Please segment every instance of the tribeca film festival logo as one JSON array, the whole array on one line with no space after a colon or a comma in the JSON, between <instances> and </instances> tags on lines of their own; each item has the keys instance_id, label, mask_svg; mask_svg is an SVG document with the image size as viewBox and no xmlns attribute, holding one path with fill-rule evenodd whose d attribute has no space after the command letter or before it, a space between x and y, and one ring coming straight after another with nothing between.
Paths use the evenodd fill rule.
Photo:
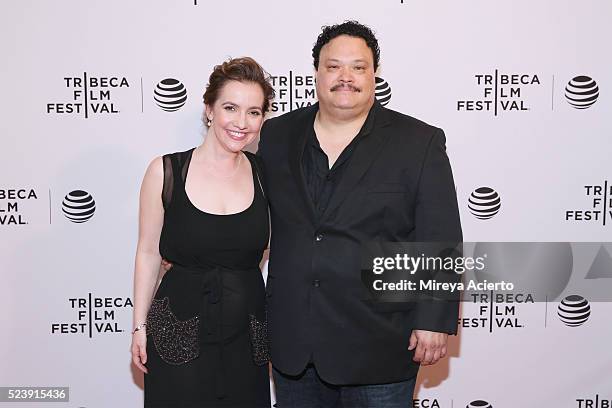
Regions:
<instances>
[{"instance_id":1,"label":"tribeca film festival logo","mask_svg":"<svg viewBox=\"0 0 612 408\"><path fill-rule=\"evenodd\" d=\"M603 184L584 185L584 195L590 202L588 206L581 209L567 209L565 212L565 221L572 222L583 222L600 223L603 227L612 217L612 185L606 179Z\"/></svg>"},{"instance_id":2,"label":"tribeca film festival logo","mask_svg":"<svg viewBox=\"0 0 612 408\"><path fill-rule=\"evenodd\" d=\"M518 313L517 306L525 304L531 304L535 303L533 294L527 293L495 293L492 291L489 293L475 293L469 294L469 301L478 306L478 310L476 316L466 317L459 318L459 324L462 328L469 329L486 329L490 333L498 329L517 329L525 327Z\"/></svg>"},{"instance_id":3,"label":"tribeca film festival logo","mask_svg":"<svg viewBox=\"0 0 612 408\"><path fill-rule=\"evenodd\" d=\"M514 287L511 292L495 289L466 294L463 300L470 303L475 307L465 308L463 316L459 320L459 325L465 329L492 332L502 330L519 330L527 327L527 320L531 316L524 311L537 301L545 301L545 293L555 297L564 291L570 278L573 265L572 248L569 243L478 242L473 244L473 257L488 255L485 269L474 269L474 278L480 282L489 281L512 282ZM464 251L469 248L464 243ZM533 325L533 319L528 322Z\"/></svg>"},{"instance_id":4,"label":"tribeca film festival logo","mask_svg":"<svg viewBox=\"0 0 612 408\"><path fill-rule=\"evenodd\" d=\"M93 115L108 115L117 114L120 112L113 99L114 92L118 89L131 87L126 77L109 77L91 76L85 71L82 77L63 77L63 83L68 92L68 100L61 102L51 102L47 103L46 110L48 114L71 115L83 115L86 119Z\"/></svg>"},{"instance_id":5,"label":"tribeca film festival logo","mask_svg":"<svg viewBox=\"0 0 612 408\"><path fill-rule=\"evenodd\" d=\"M25 201L32 200L38 200L38 197L34 189L28 188L21 189L0 189L0 226L5 225L27 225L29 222L22 212L20 204Z\"/></svg>"},{"instance_id":6,"label":"tribeca film festival logo","mask_svg":"<svg viewBox=\"0 0 612 408\"><path fill-rule=\"evenodd\" d=\"M478 219L485 220L490 219L500 211L501 205L501 199L498 193L493 189L489 187L480 187L472 192L468 200L468 208L471 214L475 216Z\"/></svg>"},{"instance_id":7,"label":"tribeca film festival logo","mask_svg":"<svg viewBox=\"0 0 612 408\"><path fill-rule=\"evenodd\" d=\"M92 196L88 192L81 190L73 190L65 196L62 202L62 212L67 219L74 223L84 223L92 218L96 209L96 203Z\"/></svg>"},{"instance_id":8,"label":"tribeca film festival logo","mask_svg":"<svg viewBox=\"0 0 612 408\"><path fill-rule=\"evenodd\" d=\"M185 105L187 98L187 89L179 80L172 78L165 78L157 84L154 90L154 100L158 107L167 112L175 112Z\"/></svg>"},{"instance_id":9,"label":"tribeca film festival logo","mask_svg":"<svg viewBox=\"0 0 612 408\"><path fill-rule=\"evenodd\" d=\"M481 283L484 279L495 280L512 280L517 290L511 293L478 293L470 294L463 299L476 305L476 309L465 309L465 315L458 323L464 328L475 328L488 329L491 333L494 329L527 327L524 322L521 310L524 304L533 304L535 300L548 303L549 299L555 299L568 289L568 292L556 306L556 313L561 323L568 327L578 327L584 325L589 319L592 313L592 306L583 293L586 284L592 290L589 294L590 300L599 299L608 299L609 293L605 289L605 283L601 283L600 279L612 279L612 257L606 247L610 243L529 242L508 242L504 243L484 242L475 244L474 255L489 254L485 269L474 269L474 275ZM576 270L574 265L577 259L581 265ZM546 315L545 311L544 327L546 327ZM587 280L579 283L579 279Z\"/></svg>"},{"instance_id":10,"label":"tribeca film festival logo","mask_svg":"<svg viewBox=\"0 0 612 408\"><path fill-rule=\"evenodd\" d=\"M576 408L612 408L612 398L603 398L598 394L596 394L595 397L587 398L576 398L576 404L577 402Z\"/></svg>"},{"instance_id":11,"label":"tribeca film festival logo","mask_svg":"<svg viewBox=\"0 0 612 408\"><path fill-rule=\"evenodd\" d=\"M304 107L310 106L316 102L315 76L311 75L303 75L297 74L291 70L287 74L274 76L270 78L276 93L276 99L271 103L270 110L273 113L283 113Z\"/></svg>"},{"instance_id":12,"label":"tribeca film festival logo","mask_svg":"<svg viewBox=\"0 0 612 408\"><path fill-rule=\"evenodd\" d=\"M313 105L317 101L316 94L316 83L314 75L301 75L297 74L293 71L289 71L286 75L271 76L271 81L276 93L276 99L271 103L270 110L273 113L285 113L297 109ZM388 104L391 98L391 89L387 81L380 77L375 77L375 97L384 107Z\"/></svg>"},{"instance_id":13,"label":"tribeca film festival logo","mask_svg":"<svg viewBox=\"0 0 612 408\"><path fill-rule=\"evenodd\" d=\"M450 405L448 404L442 405L438 399L436 398L424 398L422 399L413 399L413 403L412 407L415 408L443 408L452 406L452 401Z\"/></svg>"},{"instance_id":14,"label":"tribeca film festival logo","mask_svg":"<svg viewBox=\"0 0 612 408\"><path fill-rule=\"evenodd\" d=\"M576 109L588 109L596 102L599 96L599 88L596 82L590 76L580 75L582 76L577 76L570 80L565 88L565 96L568 103Z\"/></svg>"},{"instance_id":15,"label":"tribeca film festival logo","mask_svg":"<svg viewBox=\"0 0 612 408\"><path fill-rule=\"evenodd\" d=\"M457 111L484 111L493 113L495 117L502 112L510 112L514 111L518 112L531 110L527 102L524 93L526 89L542 85L537 74L516 74L500 73L497 69L491 74L478 73L474 75L476 85L480 93L480 97L473 99L457 100Z\"/></svg>"},{"instance_id":16,"label":"tribeca film festival logo","mask_svg":"<svg viewBox=\"0 0 612 408\"><path fill-rule=\"evenodd\" d=\"M128 297L95 297L89 292L87 297L68 298L68 302L69 306L75 313L76 320L65 322L57 322L51 323L51 334L72 334L87 335L90 339L95 334L123 333L124 329L120 327L117 314L129 307L133 308L132 300Z\"/></svg>"},{"instance_id":17,"label":"tribeca film festival logo","mask_svg":"<svg viewBox=\"0 0 612 408\"><path fill-rule=\"evenodd\" d=\"M560 320L567 326L572 327L576 327L580 326L586 322L591 314L591 310L589 302L583 297L579 295L569 295L562 300L558 307L557 313Z\"/></svg>"}]
</instances>

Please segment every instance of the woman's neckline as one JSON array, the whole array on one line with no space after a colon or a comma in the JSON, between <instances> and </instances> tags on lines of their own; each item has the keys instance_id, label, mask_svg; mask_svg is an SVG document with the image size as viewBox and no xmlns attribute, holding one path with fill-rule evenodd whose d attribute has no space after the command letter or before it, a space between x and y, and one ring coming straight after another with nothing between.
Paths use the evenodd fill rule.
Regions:
<instances>
[{"instance_id":1,"label":"woman's neckline","mask_svg":"<svg viewBox=\"0 0 612 408\"><path fill-rule=\"evenodd\" d=\"M253 206L255 202L256 194L256 190L254 169L250 159L244 151L239 152L244 155L249 163L251 170L252 179L253 183L253 197L250 203L250 205L243 210L234 213L224 214L215 213L203 210L196 206L190 198L187 192L186 186L192 159L193 153L196 148L192 148L189 153L187 167L184 180L183 187L186 199L190 206L199 212L206 215L222 217L238 215L242 214L250 210Z\"/></svg>"}]
</instances>

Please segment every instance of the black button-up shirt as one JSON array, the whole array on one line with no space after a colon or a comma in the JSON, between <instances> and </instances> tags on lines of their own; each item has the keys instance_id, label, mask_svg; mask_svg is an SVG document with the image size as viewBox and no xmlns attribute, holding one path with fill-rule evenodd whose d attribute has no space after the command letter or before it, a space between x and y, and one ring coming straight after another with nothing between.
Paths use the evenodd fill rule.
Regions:
<instances>
[{"instance_id":1,"label":"black button-up shirt","mask_svg":"<svg viewBox=\"0 0 612 408\"><path fill-rule=\"evenodd\" d=\"M374 120L375 105L370 110L365 122L357 135L341 153L336 161L330 170L328 157L322 149L318 140L313 126L307 129L307 139L302 160L302 166L307 188L314 206L317 219L320 219L325 211L332 195L350 161L352 154L359 143L367 134L363 130L371 128L371 124Z\"/></svg>"}]
</instances>

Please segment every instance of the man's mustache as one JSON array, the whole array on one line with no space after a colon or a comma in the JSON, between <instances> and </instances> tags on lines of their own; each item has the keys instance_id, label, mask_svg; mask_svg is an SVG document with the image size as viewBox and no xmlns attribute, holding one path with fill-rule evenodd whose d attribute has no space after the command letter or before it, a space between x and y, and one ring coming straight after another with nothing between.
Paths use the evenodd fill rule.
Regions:
<instances>
[{"instance_id":1,"label":"man's mustache","mask_svg":"<svg viewBox=\"0 0 612 408\"><path fill-rule=\"evenodd\" d=\"M350 90L354 92L361 92L361 89L358 88L350 84L342 83L341 83L334 86L329 90L332 92L333 92L340 89L346 89Z\"/></svg>"}]
</instances>

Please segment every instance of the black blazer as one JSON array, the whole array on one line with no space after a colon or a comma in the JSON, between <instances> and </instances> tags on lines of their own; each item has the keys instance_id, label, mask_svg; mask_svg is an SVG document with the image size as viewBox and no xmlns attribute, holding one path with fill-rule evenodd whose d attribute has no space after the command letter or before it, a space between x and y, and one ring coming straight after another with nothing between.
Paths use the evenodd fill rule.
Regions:
<instances>
[{"instance_id":1,"label":"black blazer","mask_svg":"<svg viewBox=\"0 0 612 408\"><path fill-rule=\"evenodd\" d=\"M360 245L369 241L462 241L462 234L452 173L445 149L445 137L443 131L411 117L385 108L375 101L374 118L354 152L322 218L316 222L314 208L306 187L301 162L306 140L306 130L313 125L318 105L302 108L266 121L262 128L258 154L262 158L271 213L272 233L267 285L268 317L273 365L285 374L294 375L301 373L309 362L313 362L322 379L333 384L372 384L402 381L417 375L418 365L412 361L413 352L407 350L411 329L422 329L455 334L457 328L458 306L456 302L419 305L407 310L405 305L379 310L364 300L366 289L360 278Z\"/></svg>"}]
</instances>

